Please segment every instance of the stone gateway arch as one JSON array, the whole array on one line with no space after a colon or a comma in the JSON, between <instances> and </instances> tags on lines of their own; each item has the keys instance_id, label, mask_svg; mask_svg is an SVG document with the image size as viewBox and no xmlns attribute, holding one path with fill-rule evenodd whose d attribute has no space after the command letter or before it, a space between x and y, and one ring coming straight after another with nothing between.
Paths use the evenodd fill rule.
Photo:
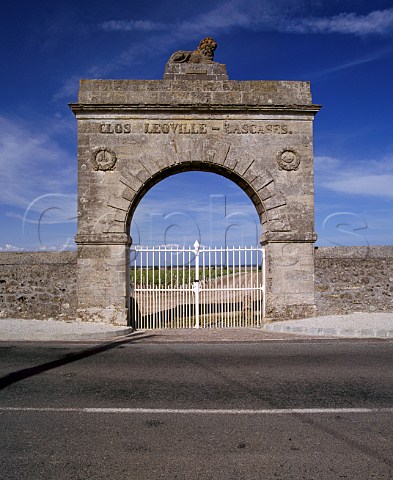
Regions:
<instances>
[{"instance_id":1,"label":"stone gateway arch","mask_svg":"<svg viewBox=\"0 0 393 480\"><path fill-rule=\"evenodd\" d=\"M206 38L195 52L175 52L167 63L162 80L81 80L78 101L70 106L78 121L78 226L76 241L78 247L77 280L78 318L89 321L101 321L125 325L130 323L130 292L128 264L131 239L129 235L132 216L140 200L151 187L166 177L180 172L198 170L217 173L233 181L243 189L256 207L262 227L261 243L266 248L266 319L297 318L315 314L314 283L314 182L313 159L313 118L321 107L312 103L309 81L237 81L228 79L225 65L212 61L215 46Z\"/></svg>"}]
</instances>

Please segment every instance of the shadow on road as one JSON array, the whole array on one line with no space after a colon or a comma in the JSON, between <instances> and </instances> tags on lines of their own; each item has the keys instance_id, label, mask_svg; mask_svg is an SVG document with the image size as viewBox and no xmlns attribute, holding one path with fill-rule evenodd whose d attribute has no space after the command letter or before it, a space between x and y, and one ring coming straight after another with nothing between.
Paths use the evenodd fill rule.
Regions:
<instances>
[{"instance_id":1,"label":"shadow on road","mask_svg":"<svg viewBox=\"0 0 393 480\"><path fill-rule=\"evenodd\" d=\"M140 339L150 338L155 336L154 334L148 335L142 333L133 333L130 337L99 345L76 353L68 354L61 358L39 365L23 369L6 375L0 379L0 390L1 390L15 383L25 379L42 373L86 358L115 348L121 345L134 343Z\"/></svg>"}]
</instances>

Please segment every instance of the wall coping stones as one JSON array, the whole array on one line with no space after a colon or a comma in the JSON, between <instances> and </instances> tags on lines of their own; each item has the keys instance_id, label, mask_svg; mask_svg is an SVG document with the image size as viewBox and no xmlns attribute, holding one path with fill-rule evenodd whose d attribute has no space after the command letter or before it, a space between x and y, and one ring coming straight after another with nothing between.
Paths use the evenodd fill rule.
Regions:
<instances>
[{"instance_id":1,"label":"wall coping stones","mask_svg":"<svg viewBox=\"0 0 393 480\"><path fill-rule=\"evenodd\" d=\"M62 264L77 263L77 252L75 251L47 252L49 251L35 252L21 251L23 252L0 252L0 265L31 265L54 264Z\"/></svg>"},{"instance_id":2,"label":"wall coping stones","mask_svg":"<svg viewBox=\"0 0 393 480\"><path fill-rule=\"evenodd\" d=\"M332 247L315 247L315 258L343 258L354 259L359 258L363 259L367 257L374 258L393 258L393 246L334 246Z\"/></svg>"},{"instance_id":3,"label":"wall coping stones","mask_svg":"<svg viewBox=\"0 0 393 480\"><path fill-rule=\"evenodd\" d=\"M313 112L318 112L321 106L312 104L310 81L279 81L261 80L251 81L186 79L182 80L81 80L78 101L69 105L75 113L89 105L94 105L95 110L110 105L112 109L141 108L145 109L154 106L168 107L172 109L177 106L188 106L194 108L208 107L213 108L225 107L242 108L259 108L263 106L269 109L274 109L279 106L287 111L295 107L306 107Z\"/></svg>"}]
</instances>

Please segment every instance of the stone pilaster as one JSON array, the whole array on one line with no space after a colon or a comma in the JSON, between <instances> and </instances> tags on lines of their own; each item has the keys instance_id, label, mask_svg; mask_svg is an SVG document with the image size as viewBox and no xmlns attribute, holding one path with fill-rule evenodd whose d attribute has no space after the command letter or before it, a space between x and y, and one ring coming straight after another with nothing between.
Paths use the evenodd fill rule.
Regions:
<instances>
[{"instance_id":1,"label":"stone pilaster","mask_svg":"<svg viewBox=\"0 0 393 480\"><path fill-rule=\"evenodd\" d=\"M77 273L77 286L78 298L77 317L81 320L125 325L129 325L129 314L130 290L128 270L130 238L127 234L117 234L103 235L93 234L95 235L76 235L76 241L78 248Z\"/></svg>"}]
</instances>

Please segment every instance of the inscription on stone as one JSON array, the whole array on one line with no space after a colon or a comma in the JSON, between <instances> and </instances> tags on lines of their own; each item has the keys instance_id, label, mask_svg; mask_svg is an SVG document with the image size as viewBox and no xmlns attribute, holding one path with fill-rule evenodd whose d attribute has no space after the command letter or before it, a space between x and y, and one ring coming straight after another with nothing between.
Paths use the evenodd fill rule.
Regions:
<instances>
[{"instance_id":1,"label":"inscription on stone","mask_svg":"<svg viewBox=\"0 0 393 480\"><path fill-rule=\"evenodd\" d=\"M226 134L242 135L246 134L253 135L257 134L268 135L287 135L292 133L288 125L283 123L269 123L231 122L227 121L218 123L211 124L202 122L176 122L171 121L167 122L151 122L137 123L133 126L130 122L106 123L99 124L99 133L104 134L112 134L116 135L136 133L142 132L146 134L205 134L219 132Z\"/></svg>"},{"instance_id":2,"label":"inscription on stone","mask_svg":"<svg viewBox=\"0 0 393 480\"><path fill-rule=\"evenodd\" d=\"M281 135L292 134L292 131L289 130L288 125L284 124L271 124L237 123L230 123L224 122L224 132L228 134L274 134Z\"/></svg>"},{"instance_id":3,"label":"inscription on stone","mask_svg":"<svg viewBox=\"0 0 393 480\"><path fill-rule=\"evenodd\" d=\"M129 123L101 123L99 128L99 132L105 134L127 134L131 133L131 124Z\"/></svg>"},{"instance_id":4,"label":"inscription on stone","mask_svg":"<svg viewBox=\"0 0 393 480\"><path fill-rule=\"evenodd\" d=\"M206 124L202 123L144 123L144 133L153 134L161 134L159 133L167 134L170 132L181 134L207 134L207 128Z\"/></svg>"},{"instance_id":5,"label":"inscription on stone","mask_svg":"<svg viewBox=\"0 0 393 480\"><path fill-rule=\"evenodd\" d=\"M232 123L224 122L221 126L217 125L208 125L204 123L144 123L144 133L151 134L167 134L171 132L181 134L205 134L210 132L221 131L225 134L264 134L283 135L292 134L287 124L265 124L243 123Z\"/></svg>"}]
</instances>

